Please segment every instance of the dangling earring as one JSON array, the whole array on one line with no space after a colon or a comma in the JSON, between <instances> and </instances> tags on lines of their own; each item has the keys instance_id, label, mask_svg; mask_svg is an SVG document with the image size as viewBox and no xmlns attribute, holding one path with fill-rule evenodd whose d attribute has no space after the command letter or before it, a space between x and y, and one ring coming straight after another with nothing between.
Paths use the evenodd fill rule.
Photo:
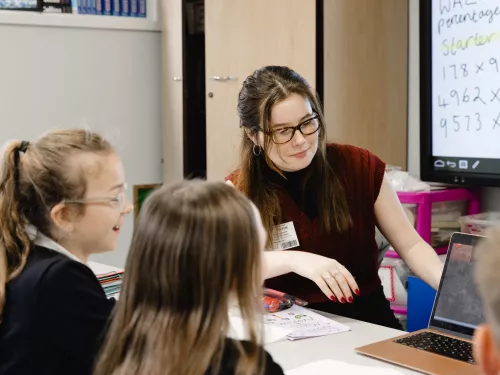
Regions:
<instances>
[{"instance_id":1,"label":"dangling earring","mask_svg":"<svg viewBox=\"0 0 500 375\"><path fill-rule=\"evenodd\" d=\"M255 156L259 156L261 154L262 150L261 146L256 144L255 143L252 149L252 151Z\"/></svg>"}]
</instances>

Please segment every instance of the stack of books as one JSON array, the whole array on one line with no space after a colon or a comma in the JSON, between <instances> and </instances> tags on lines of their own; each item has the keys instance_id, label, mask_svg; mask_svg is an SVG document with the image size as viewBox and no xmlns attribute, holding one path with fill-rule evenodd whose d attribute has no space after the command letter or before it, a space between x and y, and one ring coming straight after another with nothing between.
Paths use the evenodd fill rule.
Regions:
<instances>
[{"instance_id":1,"label":"stack of books","mask_svg":"<svg viewBox=\"0 0 500 375\"><path fill-rule=\"evenodd\" d=\"M99 263L89 261L88 265L94 273L103 288L107 298L113 298L118 299L120 294L121 288L124 272L124 270L116 267L106 265Z\"/></svg>"},{"instance_id":2,"label":"stack of books","mask_svg":"<svg viewBox=\"0 0 500 375\"><path fill-rule=\"evenodd\" d=\"M147 14L147 0L0 0L0 10L15 10L30 11L46 13L67 13L91 15L99 15L114 16L131 17L146 18Z\"/></svg>"},{"instance_id":3,"label":"stack of books","mask_svg":"<svg viewBox=\"0 0 500 375\"><path fill-rule=\"evenodd\" d=\"M146 12L147 0L71 0L73 3L73 13L92 15L123 16L121 17L135 17L146 18ZM46 1L62 1L60 0L43 0Z\"/></svg>"}]
</instances>

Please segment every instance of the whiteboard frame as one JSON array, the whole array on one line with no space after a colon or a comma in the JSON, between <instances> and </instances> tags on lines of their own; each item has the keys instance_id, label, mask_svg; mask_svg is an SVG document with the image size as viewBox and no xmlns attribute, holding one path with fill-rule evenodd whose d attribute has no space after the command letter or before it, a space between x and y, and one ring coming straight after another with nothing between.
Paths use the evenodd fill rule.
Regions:
<instances>
[{"instance_id":1,"label":"whiteboard frame","mask_svg":"<svg viewBox=\"0 0 500 375\"><path fill-rule=\"evenodd\" d=\"M419 0L419 23L420 89L420 177L422 181L434 183L441 183L449 185L468 186L500 187L500 171L495 174L485 174L444 170L442 171L436 171L433 166L432 141L432 34L432 1L438 0Z\"/></svg>"}]
</instances>

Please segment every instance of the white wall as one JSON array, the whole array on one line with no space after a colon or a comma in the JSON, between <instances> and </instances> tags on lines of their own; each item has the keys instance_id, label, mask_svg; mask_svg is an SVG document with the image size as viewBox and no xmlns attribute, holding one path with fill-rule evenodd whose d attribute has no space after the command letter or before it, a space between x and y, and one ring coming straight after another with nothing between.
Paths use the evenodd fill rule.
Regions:
<instances>
[{"instance_id":1,"label":"white wall","mask_svg":"<svg viewBox=\"0 0 500 375\"><path fill-rule=\"evenodd\" d=\"M114 143L123 159L129 187L128 196L132 199L132 185L137 184L162 182L161 147L161 33L155 32L0 25L0 142L15 138L31 140L52 127L86 126L102 133ZM130 214L121 232L117 251L96 256L92 259L121 267L124 263L132 232L133 220Z\"/></svg>"},{"instance_id":2,"label":"white wall","mask_svg":"<svg viewBox=\"0 0 500 375\"><path fill-rule=\"evenodd\" d=\"M410 5L409 9L410 13L409 48L409 88L408 149L408 170L410 174L419 177L420 161L420 154L419 150L420 140L419 95L419 19L418 15L419 11L419 0L410 0ZM500 211L500 188L483 188L482 211Z\"/></svg>"}]
</instances>

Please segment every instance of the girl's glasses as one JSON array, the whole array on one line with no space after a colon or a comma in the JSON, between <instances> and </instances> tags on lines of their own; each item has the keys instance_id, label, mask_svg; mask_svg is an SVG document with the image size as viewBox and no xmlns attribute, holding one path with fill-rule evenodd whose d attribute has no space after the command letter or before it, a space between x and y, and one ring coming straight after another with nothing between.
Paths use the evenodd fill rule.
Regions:
<instances>
[{"instance_id":1,"label":"girl's glasses","mask_svg":"<svg viewBox=\"0 0 500 375\"><path fill-rule=\"evenodd\" d=\"M127 184L124 184L123 190L115 196L104 197L100 197L84 199L74 200L66 200L62 203L73 204L81 204L104 203L111 203L122 212L126 209L127 201L126 196Z\"/></svg>"}]
</instances>

